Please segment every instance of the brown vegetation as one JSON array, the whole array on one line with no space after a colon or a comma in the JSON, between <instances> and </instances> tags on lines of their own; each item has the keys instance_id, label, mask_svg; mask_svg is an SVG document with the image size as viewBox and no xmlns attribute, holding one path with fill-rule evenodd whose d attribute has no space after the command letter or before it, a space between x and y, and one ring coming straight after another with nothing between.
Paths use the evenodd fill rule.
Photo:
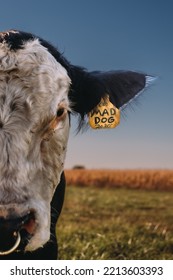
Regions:
<instances>
[{"instance_id":1,"label":"brown vegetation","mask_svg":"<svg viewBox=\"0 0 173 280\"><path fill-rule=\"evenodd\" d=\"M161 190L166 190L173 191L173 170L66 170L65 172L67 181L67 185L84 186L108 187L119 188L144 189Z\"/></svg>"}]
</instances>

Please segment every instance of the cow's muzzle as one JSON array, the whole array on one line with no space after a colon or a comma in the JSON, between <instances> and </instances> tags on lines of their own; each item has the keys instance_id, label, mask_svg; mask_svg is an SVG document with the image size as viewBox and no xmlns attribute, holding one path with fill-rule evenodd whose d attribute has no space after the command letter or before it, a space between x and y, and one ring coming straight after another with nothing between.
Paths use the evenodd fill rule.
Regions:
<instances>
[{"instance_id":1,"label":"cow's muzzle","mask_svg":"<svg viewBox=\"0 0 173 280\"><path fill-rule=\"evenodd\" d=\"M3 255L7 255L17 250L24 250L29 240L32 236L34 232L36 226L35 221L35 216L33 212L29 210L29 212L21 217L16 217L0 218L0 256Z\"/></svg>"}]
</instances>

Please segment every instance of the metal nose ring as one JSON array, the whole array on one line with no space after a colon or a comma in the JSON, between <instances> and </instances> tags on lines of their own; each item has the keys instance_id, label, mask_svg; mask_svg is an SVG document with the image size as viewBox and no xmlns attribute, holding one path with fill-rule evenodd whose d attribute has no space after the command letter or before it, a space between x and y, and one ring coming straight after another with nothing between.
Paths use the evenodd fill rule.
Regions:
<instances>
[{"instance_id":1,"label":"metal nose ring","mask_svg":"<svg viewBox=\"0 0 173 280\"><path fill-rule=\"evenodd\" d=\"M17 238L15 243L11 249L4 251L0 251L0 255L2 256L3 255L7 255L15 251L19 245L21 240L21 236L19 232L14 232L14 236L17 236Z\"/></svg>"}]
</instances>

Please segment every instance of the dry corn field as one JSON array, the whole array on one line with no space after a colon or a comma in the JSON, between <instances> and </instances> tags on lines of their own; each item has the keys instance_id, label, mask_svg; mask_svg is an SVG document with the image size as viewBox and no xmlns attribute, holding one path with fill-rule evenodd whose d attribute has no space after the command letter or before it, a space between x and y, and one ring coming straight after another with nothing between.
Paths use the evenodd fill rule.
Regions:
<instances>
[{"instance_id":1,"label":"dry corn field","mask_svg":"<svg viewBox=\"0 0 173 280\"><path fill-rule=\"evenodd\" d=\"M65 170L67 185L82 186L108 187L113 188L122 188L135 189L162 190L173 191L173 170L101 170L74 169L70 170Z\"/></svg>"}]
</instances>

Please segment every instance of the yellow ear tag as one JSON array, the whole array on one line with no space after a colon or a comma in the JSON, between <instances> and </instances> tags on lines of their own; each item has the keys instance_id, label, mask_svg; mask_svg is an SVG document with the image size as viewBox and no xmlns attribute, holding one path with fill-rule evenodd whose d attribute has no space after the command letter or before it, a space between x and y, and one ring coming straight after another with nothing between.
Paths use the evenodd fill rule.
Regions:
<instances>
[{"instance_id":1,"label":"yellow ear tag","mask_svg":"<svg viewBox=\"0 0 173 280\"><path fill-rule=\"evenodd\" d=\"M117 108L110 102L108 94L104 99L102 98L100 102L88 115L89 119L89 123L92 128L95 129L110 128L114 128L119 124L120 120L120 110Z\"/></svg>"}]
</instances>

